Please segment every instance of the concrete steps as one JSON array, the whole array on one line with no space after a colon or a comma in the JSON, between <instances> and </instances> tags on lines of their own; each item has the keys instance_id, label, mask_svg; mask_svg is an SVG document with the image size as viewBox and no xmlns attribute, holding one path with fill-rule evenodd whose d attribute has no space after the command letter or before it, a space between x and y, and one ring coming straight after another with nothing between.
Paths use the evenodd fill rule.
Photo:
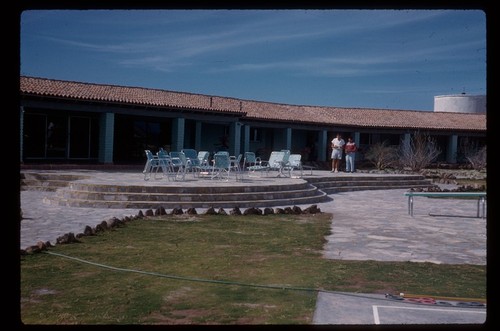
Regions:
<instances>
[{"instance_id":1,"label":"concrete steps","mask_svg":"<svg viewBox=\"0 0 500 331\"><path fill-rule=\"evenodd\" d=\"M435 185L428 179L420 175L381 175L379 176L339 177L307 178L308 182L315 186L319 189L328 194L332 194L340 192L363 190L377 190L396 189L427 188Z\"/></svg>"},{"instance_id":2,"label":"concrete steps","mask_svg":"<svg viewBox=\"0 0 500 331\"><path fill-rule=\"evenodd\" d=\"M80 179L89 178L86 176L71 174L49 173L21 172L20 177L21 182L20 185L21 190L42 191L47 191L54 192L61 188L68 186L71 181L80 180Z\"/></svg>"},{"instance_id":3,"label":"concrete steps","mask_svg":"<svg viewBox=\"0 0 500 331\"><path fill-rule=\"evenodd\" d=\"M21 174L21 188L25 190L37 190L54 191L43 202L60 206L104 208L122 208L145 209L163 207L167 209L178 208L238 208L302 205L331 201L330 194L347 191L368 190L404 189L433 186L432 182L419 175L383 175L349 174L333 175L328 173L305 176L301 179L270 179L258 184L231 183L221 184L210 180L206 181L198 180L187 185L182 182L168 183L161 181L156 182L139 180L132 184L126 185L121 182L122 175L107 175L101 179L93 179L92 174L44 173L31 173Z\"/></svg>"},{"instance_id":4,"label":"concrete steps","mask_svg":"<svg viewBox=\"0 0 500 331\"><path fill-rule=\"evenodd\" d=\"M273 185L241 187L218 186L210 187L170 187L160 186L150 187L130 186L116 187L118 186L71 183L66 189L58 190L53 198L44 202L63 206L109 208L135 208L139 209L163 207L168 208L205 208L216 207L231 208L238 207L242 208L302 204L311 204L319 202L330 201L331 197L306 182L296 184L290 185Z\"/></svg>"}]
</instances>

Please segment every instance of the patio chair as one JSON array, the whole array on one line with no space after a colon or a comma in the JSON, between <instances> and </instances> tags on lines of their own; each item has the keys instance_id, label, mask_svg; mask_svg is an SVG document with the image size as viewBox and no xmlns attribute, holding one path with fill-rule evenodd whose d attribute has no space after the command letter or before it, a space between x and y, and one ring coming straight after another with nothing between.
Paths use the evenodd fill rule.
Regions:
<instances>
[{"instance_id":1,"label":"patio chair","mask_svg":"<svg viewBox=\"0 0 500 331\"><path fill-rule=\"evenodd\" d=\"M196 176L200 170L201 163L200 162L198 157L198 153L196 150L192 149L182 149L181 152L183 152L185 156L189 162L188 163L187 171L192 173Z\"/></svg>"},{"instance_id":2,"label":"patio chair","mask_svg":"<svg viewBox=\"0 0 500 331\"><path fill-rule=\"evenodd\" d=\"M160 149L157 153L157 155L163 174L164 177L167 177L168 180L173 179L175 180L177 175L178 169L172 160L172 159L169 153L167 152L162 148L160 148Z\"/></svg>"},{"instance_id":3,"label":"patio chair","mask_svg":"<svg viewBox=\"0 0 500 331\"><path fill-rule=\"evenodd\" d=\"M225 155L229 156L229 152L227 151L219 151L215 153L218 154L225 154Z\"/></svg>"},{"instance_id":4,"label":"patio chair","mask_svg":"<svg viewBox=\"0 0 500 331\"><path fill-rule=\"evenodd\" d=\"M182 149L181 152L185 154L186 158L190 160L193 166L198 164L198 153L196 150L192 149Z\"/></svg>"},{"instance_id":5,"label":"patio chair","mask_svg":"<svg viewBox=\"0 0 500 331\"><path fill-rule=\"evenodd\" d=\"M247 172L249 177L251 177L251 173L252 174L259 172L262 177L263 172L268 169L268 167L266 163L268 161L263 161L260 157L256 157L255 153L253 152L245 152L245 155L243 163L243 170Z\"/></svg>"},{"instance_id":6,"label":"patio chair","mask_svg":"<svg viewBox=\"0 0 500 331\"><path fill-rule=\"evenodd\" d=\"M143 172L145 181L149 180L151 178L151 174L154 173L155 175L155 180L156 178L157 180L156 175L161 166L158 157L155 155L149 150L145 150L146 158L147 158Z\"/></svg>"},{"instance_id":7,"label":"patio chair","mask_svg":"<svg viewBox=\"0 0 500 331\"><path fill-rule=\"evenodd\" d=\"M241 174L241 160L243 155L239 153L238 157L234 156L230 156L230 170L235 172L236 176L236 180L238 180Z\"/></svg>"},{"instance_id":8,"label":"patio chair","mask_svg":"<svg viewBox=\"0 0 500 331\"><path fill-rule=\"evenodd\" d=\"M229 177L231 169L231 164L229 156L229 154L225 152L217 152L214 156L211 177L211 179L217 178L222 179L226 178L226 180L229 180Z\"/></svg>"},{"instance_id":9,"label":"patio chair","mask_svg":"<svg viewBox=\"0 0 500 331\"><path fill-rule=\"evenodd\" d=\"M248 165L249 166L254 166L259 165L261 164L261 160L260 157L256 157L256 154L253 152L246 152L244 153L243 166L243 171L245 171Z\"/></svg>"},{"instance_id":10,"label":"patio chair","mask_svg":"<svg viewBox=\"0 0 500 331\"><path fill-rule=\"evenodd\" d=\"M188 171L190 161L188 160L183 152L172 151L170 154L172 165L176 170L177 168L176 175L176 179L178 179L185 180L185 176L187 171Z\"/></svg>"},{"instance_id":11,"label":"patio chair","mask_svg":"<svg viewBox=\"0 0 500 331\"><path fill-rule=\"evenodd\" d=\"M287 164L289 159L290 154L290 150L288 150L284 149L280 151L284 152L284 156L282 162L282 164L283 166Z\"/></svg>"},{"instance_id":12,"label":"patio chair","mask_svg":"<svg viewBox=\"0 0 500 331\"><path fill-rule=\"evenodd\" d=\"M282 177L286 175L283 172L283 168L288 159L287 153L284 151L272 151L268 161L262 161L262 163L265 167L266 173L269 174L269 171L274 170L278 171L278 177Z\"/></svg>"},{"instance_id":13,"label":"patio chair","mask_svg":"<svg viewBox=\"0 0 500 331\"><path fill-rule=\"evenodd\" d=\"M199 163L200 166L203 167L209 165L209 157L210 153L207 151L199 151L197 156Z\"/></svg>"},{"instance_id":14,"label":"patio chair","mask_svg":"<svg viewBox=\"0 0 500 331\"><path fill-rule=\"evenodd\" d=\"M200 151L198 154L198 159L200 163L199 169L198 176L199 177L211 176L214 169L213 164L214 160L211 161L213 162L209 162L209 158L210 154L208 151Z\"/></svg>"},{"instance_id":15,"label":"patio chair","mask_svg":"<svg viewBox=\"0 0 500 331\"><path fill-rule=\"evenodd\" d=\"M303 168L301 160L301 154L290 154L288 158L288 161L283 168L283 170L288 171L288 176L291 177L294 170L300 170L300 174L299 178L303 176Z\"/></svg>"}]
</instances>

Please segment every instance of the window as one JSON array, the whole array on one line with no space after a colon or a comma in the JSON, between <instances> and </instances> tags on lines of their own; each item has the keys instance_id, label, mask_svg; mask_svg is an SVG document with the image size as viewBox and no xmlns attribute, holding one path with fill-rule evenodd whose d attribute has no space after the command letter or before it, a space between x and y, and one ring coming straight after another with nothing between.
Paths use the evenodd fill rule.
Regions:
<instances>
[{"instance_id":1,"label":"window","mask_svg":"<svg viewBox=\"0 0 500 331\"><path fill-rule=\"evenodd\" d=\"M258 128L253 128L251 129L250 130L250 142L260 142L262 138L262 130Z\"/></svg>"}]
</instances>

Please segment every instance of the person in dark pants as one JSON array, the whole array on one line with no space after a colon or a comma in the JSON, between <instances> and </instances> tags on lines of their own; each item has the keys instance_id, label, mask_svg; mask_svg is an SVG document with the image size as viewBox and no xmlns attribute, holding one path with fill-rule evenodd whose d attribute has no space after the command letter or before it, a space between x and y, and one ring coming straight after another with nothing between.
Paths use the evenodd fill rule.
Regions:
<instances>
[{"instance_id":1,"label":"person in dark pants","mask_svg":"<svg viewBox=\"0 0 500 331\"><path fill-rule=\"evenodd\" d=\"M357 145L356 144L352 139L350 136L345 146L346 162L346 172L351 172L351 173L355 171L355 157L357 149Z\"/></svg>"}]
</instances>

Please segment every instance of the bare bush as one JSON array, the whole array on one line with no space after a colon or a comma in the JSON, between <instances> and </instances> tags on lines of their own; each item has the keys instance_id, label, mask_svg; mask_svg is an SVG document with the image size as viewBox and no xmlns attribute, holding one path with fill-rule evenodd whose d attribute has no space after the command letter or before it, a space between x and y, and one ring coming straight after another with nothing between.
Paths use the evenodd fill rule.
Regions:
<instances>
[{"instance_id":1,"label":"bare bush","mask_svg":"<svg viewBox=\"0 0 500 331\"><path fill-rule=\"evenodd\" d=\"M467 161L472 167L474 169L478 171L482 170L482 169L486 168L487 162L487 147L483 145L480 149L478 143L470 142L467 138L462 140L459 149L460 152Z\"/></svg>"},{"instance_id":2,"label":"bare bush","mask_svg":"<svg viewBox=\"0 0 500 331\"><path fill-rule=\"evenodd\" d=\"M365 158L373 164L378 170L382 170L394 166L397 162L397 148L393 146L389 146L387 141L383 141L385 142L378 143L371 145L365 154Z\"/></svg>"},{"instance_id":3,"label":"bare bush","mask_svg":"<svg viewBox=\"0 0 500 331\"><path fill-rule=\"evenodd\" d=\"M441 150L439 148L435 139L431 138L428 134L424 134L419 132L416 132L410 136L410 138L402 141L399 147L398 154L400 167L405 168L409 168L413 171L418 171L428 166L441 154Z\"/></svg>"}]
</instances>

